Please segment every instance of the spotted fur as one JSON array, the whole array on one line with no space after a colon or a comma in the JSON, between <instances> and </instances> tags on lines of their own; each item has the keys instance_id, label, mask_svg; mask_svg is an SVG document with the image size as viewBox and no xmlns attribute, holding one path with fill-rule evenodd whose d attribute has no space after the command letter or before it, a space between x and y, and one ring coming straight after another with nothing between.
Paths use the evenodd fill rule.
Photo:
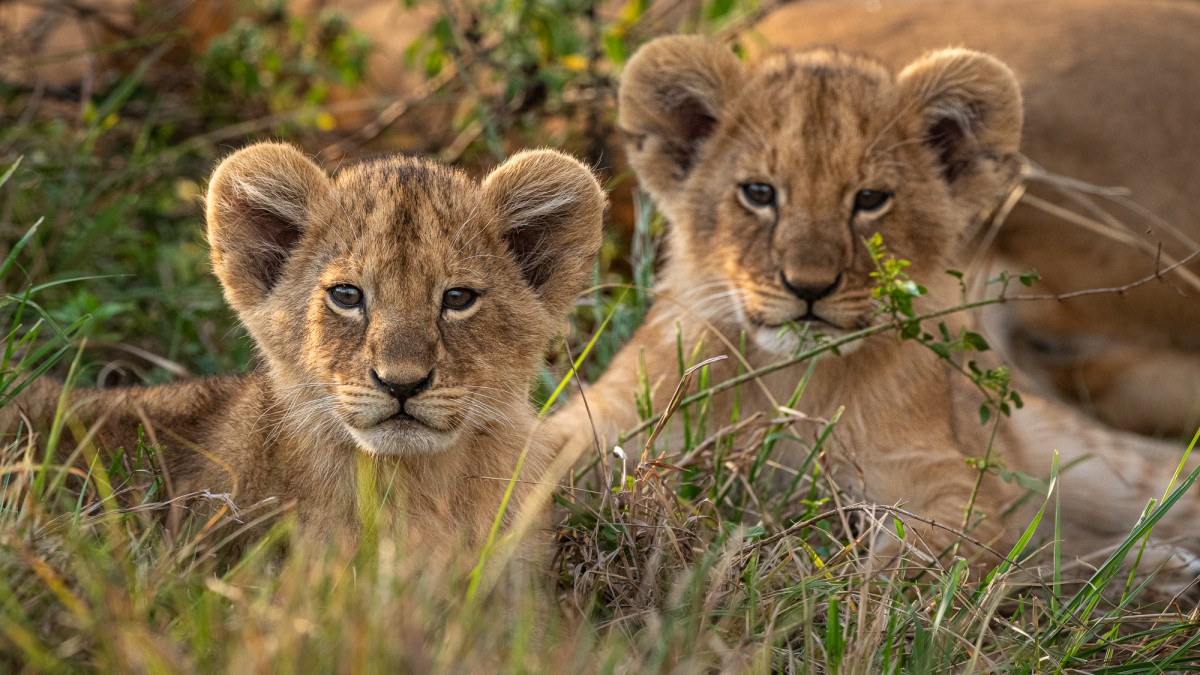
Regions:
<instances>
[{"instance_id":1,"label":"spotted fur","mask_svg":"<svg viewBox=\"0 0 1200 675\"><path fill-rule=\"evenodd\" d=\"M546 464L545 448L535 436L529 389L544 350L591 273L606 199L589 169L563 154L547 150L519 153L479 183L458 171L420 159L392 156L352 165L330 176L294 147L265 142L234 153L214 170L207 196L208 235L214 271L261 355L261 365L249 374L156 387L73 394L72 414L97 427L103 446L131 448L138 423L164 448L163 459L174 494L227 493L242 506L270 499L294 505L304 531L321 538L355 533L357 525L357 464L363 455L373 458L380 494L391 493L410 535L442 554L457 542L479 543L489 530L520 457L528 450L509 520L517 513ZM58 397L57 387L45 382L4 411L11 432L18 412L38 421L51 417ZM362 303L348 308L337 302L332 288L357 288ZM448 291L465 288L477 296L467 307L450 307Z\"/></svg>"},{"instance_id":2,"label":"spotted fur","mask_svg":"<svg viewBox=\"0 0 1200 675\"><path fill-rule=\"evenodd\" d=\"M962 261L961 247L982 213L995 204L1016 172L1023 113L1017 80L1003 63L982 53L953 49L927 54L896 74L871 59L830 50L778 53L750 66L719 46L695 37L668 37L649 43L632 58L621 81L619 120L637 176L670 221L667 262L656 284L657 299L644 325L596 384L555 419L561 445L574 450L591 443L593 428L608 442L639 421L634 396L642 363L651 386L654 409L663 411L678 379L678 339L685 354L735 354L744 342L746 355L713 366L712 381L788 358L801 343L788 322L833 338L883 321L872 295L874 264L864 241L879 232L892 255L911 261L910 275L928 289L916 308L922 312L951 307L961 299L958 281L943 272ZM967 459L984 457L991 437L978 418L982 397L968 381L924 347L884 332L818 359L798 406L811 416L830 419L845 406L826 448L826 464L850 495L882 504L900 505L945 527L961 527L978 478ZM1083 557L1112 545L1131 529L1149 498L1162 495L1180 454L1178 448L1108 431L1047 400L1028 395L1028 404L998 429L995 457L1008 469L1046 478L1056 450L1067 469L1058 483L1063 506L1064 551ZM1024 491L989 472L974 503L972 536L1003 553L1013 544L1041 497L1006 516ZM793 392L808 363L775 372L715 400L711 419L730 420L735 404L743 417L755 411L774 412ZM1200 550L1195 527L1200 499L1192 495L1155 531L1164 541ZM923 521L908 522L910 542L935 555L946 549L956 536ZM796 423L790 431L810 442L780 446L779 463L799 469L820 428ZM1192 556L1167 554L1185 584L1199 571ZM875 553L896 551L895 537L885 530L876 535ZM970 326L969 317L948 317L950 331ZM863 189L889 195L882 203L860 197Z\"/></svg>"}]
</instances>

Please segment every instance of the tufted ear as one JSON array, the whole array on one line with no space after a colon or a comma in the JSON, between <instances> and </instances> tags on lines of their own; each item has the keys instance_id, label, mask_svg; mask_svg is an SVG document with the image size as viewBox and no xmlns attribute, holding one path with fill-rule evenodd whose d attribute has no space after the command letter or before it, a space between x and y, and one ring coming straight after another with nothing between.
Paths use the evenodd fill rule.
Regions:
<instances>
[{"instance_id":1,"label":"tufted ear","mask_svg":"<svg viewBox=\"0 0 1200 675\"><path fill-rule=\"evenodd\" d=\"M526 280L545 304L549 312L558 317L564 315L588 280L601 243L601 230L607 199L595 177L587 167L571 157L553 150L536 150L518 153L491 173L483 182L485 193L497 211L504 230L503 236L519 265Z\"/></svg>"},{"instance_id":2,"label":"tufted ear","mask_svg":"<svg viewBox=\"0 0 1200 675\"><path fill-rule=\"evenodd\" d=\"M1015 169L1014 158L1019 149L1023 121L1022 98L1016 77L1005 64L987 54L961 49L947 49L933 52L910 64L898 77L903 105L914 112L911 133L920 136L935 153L945 179L955 194L991 194L1002 186Z\"/></svg>"},{"instance_id":3,"label":"tufted ear","mask_svg":"<svg viewBox=\"0 0 1200 675\"><path fill-rule=\"evenodd\" d=\"M694 165L700 150L716 129L726 102L734 96L744 79L743 65L729 49L698 36L669 36L654 40L639 49L626 66L620 82L618 109L618 124L625 136L626 153L642 184L662 206L667 208Z\"/></svg>"},{"instance_id":4,"label":"tufted ear","mask_svg":"<svg viewBox=\"0 0 1200 675\"><path fill-rule=\"evenodd\" d=\"M279 280L285 263L294 251L308 225L310 206L330 189L330 179L314 162L294 147L278 143L260 143L238 151L221 162L212 175L207 195L207 233L210 244L212 265L233 308L240 313L251 309L269 294Z\"/></svg>"}]
</instances>

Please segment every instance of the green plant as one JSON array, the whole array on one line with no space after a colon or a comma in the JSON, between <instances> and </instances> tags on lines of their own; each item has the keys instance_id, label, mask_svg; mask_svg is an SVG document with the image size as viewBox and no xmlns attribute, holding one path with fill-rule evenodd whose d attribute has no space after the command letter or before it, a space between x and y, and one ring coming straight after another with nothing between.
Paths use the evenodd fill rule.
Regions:
<instances>
[{"instance_id":1,"label":"green plant","mask_svg":"<svg viewBox=\"0 0 1200 675\"><path fill-rule=\"evenodd\" d=\"M615 9L592 0L535 0L527 3L508 0L444 0L439 3L440 13L429 32L409 47L408 63L421 68L431 78L452 67L464 96L455 123L461 134L448 153L454 160L467 151L479 152L502 160L515 144L545 143L574 149L594 161L602 161L612 129L611 112L615 98L615 81L621 67L641 42L652 37L656 20L661 31L668 23L653 13L649 0L628 0ZM754 0L704 0L688 10L681 28L708 32L746 18L759 4ZM566 124L547 124L556 118Z\"/></svg>"},{"instance_id":2,"label":"green plant","mask_svg":"<svg viewBox=\"0 0 1200 675\"><path fill-rule=\"evenodd\" d=\"M328 130L334 127L334 118L322 107L335 87L352 88L362 81L371 44L363 35L352 28L340 13L328 9L313 17L289 12L287 3L279 0L244 3L247 7L229 30L217 36L209 45L198 65L202 84L198 98L204 109L221 116L218 122L230 123L256 116L281 115L272 126L273 133L288 135L306 128Z\"/></svg>"},{"instance_id":3,"label":"green plant","mask_svg":"<svg viewBox=\"0 0 1200 675\"><path fill-rule=\"evenodd\" d=\"M66 354L73 340L85 326L89 317L81 317L69 326L61 328L45 310L34 301L36 296L47 287L27 287L19 293L7 293L0 297L0 316L6 317L3 349L0 359L0 408L23 390L35 379L41 376ZM14 244L0 266L0 284L4 284L16 265L18 258L34 236L40 224L40 219ZM0 175L1 190L21 165L19 158Z\"/></svg>"},{"instance_id":4,"label":"green plant","mask_svg":"<svg viewBox=\"0 0 1200 675\"><path fill-rule=\"evenodd\" d=\"M229 145L260 129L297 137L329 122L322 106L332 88L360 82L369 45L334 12L309 19L290 13L282 2L259 2L225 34L218 36L194 66L194 77L181 77L162 60L181 37L173 33L166 43L151 49L127 48L135 66L77 103L58 101L0 80L0 115L15 122L0 126L0 161L6 165L23 156L22 168L0 192L0 242L17 241L30 223L40 222L18 272L39 289L38 302L59 325L70 326L86 315L96 319L79 330L90 339L85 371L96 361L116 361L118 367L105 370L114 381L162 381L181 374L227 371L249 363L251 356L210 272L202 218L202 179ZM258 115L279 116L269 123L244 126L245 119Z\"/></svg>"}]
</instances>

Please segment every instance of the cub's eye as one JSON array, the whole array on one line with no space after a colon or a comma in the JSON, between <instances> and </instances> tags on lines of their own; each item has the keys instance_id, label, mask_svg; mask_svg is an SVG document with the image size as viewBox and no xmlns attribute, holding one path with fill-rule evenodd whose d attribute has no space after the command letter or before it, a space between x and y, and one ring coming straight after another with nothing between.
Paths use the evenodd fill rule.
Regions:
<instances>
[{"instance_id":1,"label":"cub's eye","mask_svg":"<svg viewBox=\"0 0 1200 675\"><path fill-rule=\"evenodd\" d=\"M863 189L857 192L854 197L853 210L856 212L868 213L878 211L890 201L892 194L889 192L878 190Z\"/></svg>"},{"instance_id":2,"label":"cub's eye","mask_svg":"<svg viewBox=\"0 0 1200 675\"><path fill-rule=\"evenodd\" d=\"M748 206L757 208L774 206L776 194L774 187L765 183L753 182L755 183L745 183L740 185L741 194Z\"/></svg>"},{"instance_id":3,"label":"cub's eye","mask_svg":"<svg viewBox=\"0 0 1200 675\"><path fill-rule=\"evenodd\" d=\"M464 310L472 306L478 297L478 292L467 288L453 288L446 291L443 295L443 308L451 310L460 311Z\"/></svg>"},{"instance_id":4,"label":"cub's eye","mask_svg":"<svg viewBox=\"0 0 1200 675\"><path fill-rule=\"evenodd\" d=\"M360 307L363 301L363 294L361 290L354 286L346 284L338 284L328 289L328 293L331 300L340 307L348 309L352 309Z\"/></svg>"}]
</instances>

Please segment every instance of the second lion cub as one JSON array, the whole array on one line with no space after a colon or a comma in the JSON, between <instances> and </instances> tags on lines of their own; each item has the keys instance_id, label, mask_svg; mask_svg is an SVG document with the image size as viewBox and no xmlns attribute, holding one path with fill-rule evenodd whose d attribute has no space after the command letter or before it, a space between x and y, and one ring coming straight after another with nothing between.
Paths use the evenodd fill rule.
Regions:
<instances>
[{"instance_id":1,"label":"second lion cub","mask_svg":"<svg viewBox=\"0 0 1200 675\"><path fill-rule=\"evenodd\" d=\"M478 183L458 171L411 158L393 157L365 162L329 175L292 146L265 142L234 153L215 169L206 200L212 263L227 298L257 345L263 365L247 375L220 377L159 387L71 393L69 413L95 429L103 447L134 447L140 424L150 439L165 446L163 460L172 494L227 493L242 506L271 498L294 503L303 533L318 537L353 535L357 526L358 468L362 456L372 457L380 491L395 494L392 515L403 514L410 544L442 558L456 545L478 543L485 539L524 451L528 449L508 517L529 504L530 480L546 466L546 451L534 438L529 388L544 349L587 279L599 244L606 197L587 167L562 154L549 150L520 153ZM15 433L22 417L37 424L53 417L60 388L42 382L0 412L0 433Z\"/></svg>"},{"instance_id":2,"label":"second lion cub","mask_svg":"<svg viewBox=\"0 0 1200 675\"><path fill-rule=\"evenodd\" d=\"M656 299L640 329L591 388L552 420L567 451L601 440L610 443L639 422L641 409L666 410L685 355L698 360L721 353L739 355L709 367L714 382L792 358L804 333L841 339L892 323L876 289L881 268L869 245L877 233L923 289L910 302L917 313L949 312L962 298L959 280L943 272L965 263L964 244L1016 174L1023 115L1018 81L1004 64L982 53L952 49L929 53L897 73L869 58L828 50L781 52L747 65L719 44L677 35L648 43L628 62L620 83L619 122L637 178L669 220L666 261L656 283ZM983 393L957 371L971 367L965 358L950 364L918 342L879 331L806 363L788 365L704 402L720 425L758 412L772 418L794 395L808 416L839 420L824 438L820 428L793 423L772 458L788 482L820 442L822 466L856 499L910 510L905 541L935 555L954 546L957 527L1002 556L1010 550L1042 501L982 465L1047 478L1057 451L1063 470L1056 483L1063 531L1047 527L1044 536L1060 535L1064 558L1104 556L1136 526L1149 499L1161 496L1180 458L1177 447L1107 430L1051 400L1030 394L1010 419L994 414L992 427L979 424ZM1169 563L1178 587L1189 585L1198 573L1200 500L1193 489L1155 528L1156 554L1140 560ZM930 320L921 330L958 336L972 324L969 316L952 315ZM875 532L874 552L889 554L902 546L890 525ZM998 558L979 546L972 551L986 568Z\"/></svg>"}]
</instances>

